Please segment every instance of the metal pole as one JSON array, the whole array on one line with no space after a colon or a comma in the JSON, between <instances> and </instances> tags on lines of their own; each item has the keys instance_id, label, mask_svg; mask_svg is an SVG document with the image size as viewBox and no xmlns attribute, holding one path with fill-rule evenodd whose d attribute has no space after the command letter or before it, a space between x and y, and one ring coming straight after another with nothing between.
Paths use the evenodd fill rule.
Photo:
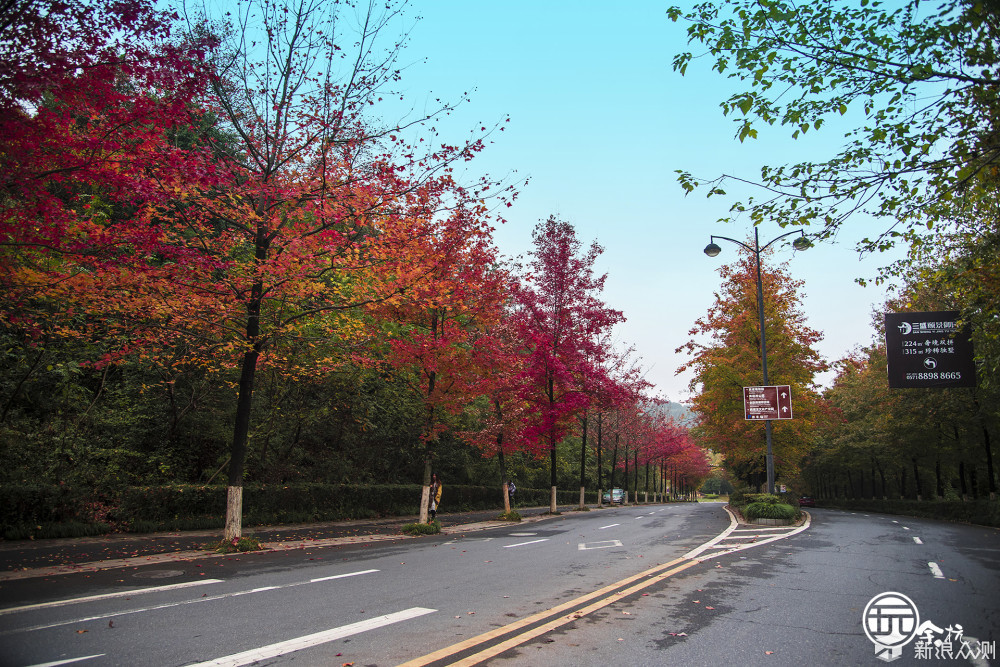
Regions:
<instances>
[{"instance_id":1,"label":"metal pole","mask_svg":"<svg viewBox=\"0 0 1000 667\"><path fill-rule=\"evenodd\" d=\"M759 231L755 226L755 243L754 250L756 261L757 277L756 275L760 334L760 342L763 386L769 386L765 325L761 262L760 256L761 252L759 244ZM769 418L765 423L767 493L774 494L775 475L774 468L772 442L772 425Z\"/></svg>"},{"instance_id":2,"label":"metal pole","mask_svg":"<svg viewBox=\"0 0 1000 667\"><path fill-rule=\"evenodd\" d=\"M753 253L756 261L757 274L756 278L760 333L761 361L763 380L763 386L769 386L767 363L767 357L761 263L760 257L762 250L765 250L780 239L797 232L788 232L773 239L762 248L759 244L759 229L754 226L755 235L753 248L738 240L723 236L711 235L710 242L704 252L711 257L717 256L721 250L713 241L718 238L730 241ZM771 420L765 420L766 452L767 492L773 494L775 489L775 479L772 442L772 427ZM800 229L801 238L796 240L793 246L801 251L810 245ZM805 241L804 245L798 242Z\"/></svg>"}]
</instances>

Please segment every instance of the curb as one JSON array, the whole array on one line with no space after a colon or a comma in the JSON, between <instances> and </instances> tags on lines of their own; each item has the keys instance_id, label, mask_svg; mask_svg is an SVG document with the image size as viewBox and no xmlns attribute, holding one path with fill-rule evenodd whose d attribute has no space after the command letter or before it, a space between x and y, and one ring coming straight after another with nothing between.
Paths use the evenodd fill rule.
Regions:
<instances>
[{"instance_id":1,"label":"curb","mask_svg":"<svg viewBox=\"0 0 1000 667\"><path fill-rule=\"evenodd\" d=\"M94 572L168 563L223 557L246 556L308 548L339 546L416 538L400 533L299 540L265 544L263 549L249 552L221 554L210 551L192 550L73 564L0 572L0 582L78 573ZM524 517L520 522L487 521L444 527L438 535L454 535L470 532L477 532L495 528L542 521L557 516L544 514Z\"/></svg>"}]
</instances>

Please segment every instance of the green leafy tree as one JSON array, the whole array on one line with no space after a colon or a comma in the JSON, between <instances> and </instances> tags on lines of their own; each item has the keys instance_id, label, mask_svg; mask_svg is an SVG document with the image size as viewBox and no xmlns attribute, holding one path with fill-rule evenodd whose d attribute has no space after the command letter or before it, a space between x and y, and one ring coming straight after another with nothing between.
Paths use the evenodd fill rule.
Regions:
<instances>
[{"instance_id":1,"label":"green leafy tree","mask_svg":"<svg viewBox=\"0 0 1000 667\"><path fill-rule=\"evenodd\" d=\"M885 221L876 234L863 239L863 247L885 249L902 237L917 238L917 229L935 224L928 212L981 196L990 187L979 177L995 170L1000 154L995 123L1000 69L995 49L1000 32L1000 10L996 3L964 0L929 3L911 0L900 5L862 0L857 4L831 0L801 3L784 0L731 0L701 3L686 12L675 6L667 11L671 20L687 20L689 41L706 47L713 69L747 87L720 104L724 113L734 115L739 141L757 138L760 125L788 126L794 137L819 129L832 117L864 118L846 134L843 149L830 159L762 168L759 183L766 195L732 205L732 212L748 212L755 223L767 220L781 224L816 225L820 236L834 236L847 217L860 211ZM701 185L710 185L709 194L721 194L724 181L741 179L725 175L708 183L682 171L679 182L689 192ZM683 75L695 60L695 53L676 54L673 67Z\"/></svg>"}]
</instances>

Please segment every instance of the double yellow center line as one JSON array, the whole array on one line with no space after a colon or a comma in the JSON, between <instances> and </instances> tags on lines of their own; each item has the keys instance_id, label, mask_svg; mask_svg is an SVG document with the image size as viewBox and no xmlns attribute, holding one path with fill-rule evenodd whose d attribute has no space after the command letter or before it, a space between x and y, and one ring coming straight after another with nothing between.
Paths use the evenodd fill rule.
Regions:
<instances>
[{"instance_id":1,"label":"double yellow center line","mask_svg":"<svg viewBox=\"0 0 1000 667\"><path fill-rule=\"evenodd\" d=\"M570 623L691 567L702 561L689 557L681 557L642 572L544 611L404 663L398 667L424 667L435 664L455 666L469 666L478 664L561 626ZM485 647L475 653L452 662L447 659L480 647ZM495 643L507 635L513 635Z\"/></svg>"}]
</instances>

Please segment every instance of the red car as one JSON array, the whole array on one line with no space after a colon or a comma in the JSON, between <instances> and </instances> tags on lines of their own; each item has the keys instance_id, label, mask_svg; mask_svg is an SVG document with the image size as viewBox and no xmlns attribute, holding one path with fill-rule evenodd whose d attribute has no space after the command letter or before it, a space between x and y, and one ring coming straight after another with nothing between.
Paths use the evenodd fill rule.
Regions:
<instances>
[{"instance_id":1,"label":"red car","mask_svg":"<svg viewBox=\"0 0 1000 667\"><path fill-rule=\"evenodd\" d=\"M815 507L815 500L810 497L802 496L798 501L799 507Z\"/></svg>"}]
</instances>

